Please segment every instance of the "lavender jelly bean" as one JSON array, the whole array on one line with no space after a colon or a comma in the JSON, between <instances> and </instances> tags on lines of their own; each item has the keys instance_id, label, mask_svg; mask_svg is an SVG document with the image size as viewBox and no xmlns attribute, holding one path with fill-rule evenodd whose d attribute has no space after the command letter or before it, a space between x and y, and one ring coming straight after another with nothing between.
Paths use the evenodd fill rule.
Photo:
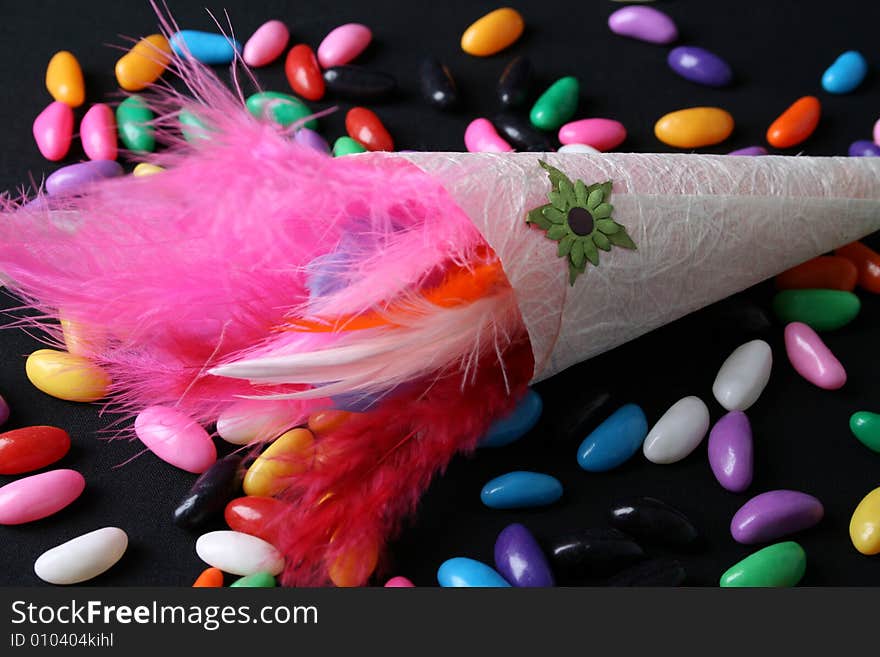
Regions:
<instances>
[{"instance_id":1,"label":"lavender jelly bean","mask_svg":"<svg viewBox=\"0 0 880 657\"><path fill-rule=\"evenodd\" d=\"M609 27L613 33L656 44L668 44L676 40L678 36L678 30L673 20L666 14L654 8L639 6L627 6L612 13L608 20Z\"/></svg>"},{"instance_id":2,"label":"lavender jelly bean","mask_svg":"<svg viewBox=\"0 0 880 657\"><path fill-rule=\"evenodd\" d=\"M729 152L728 155L735 156L763 156L768 155L767 149L762 146L751 146Z\"/></svg>"},{"instance_id":3,"label":"lavender jelly bean","mask_svg":"<svg viewBox=\"0 0 880 657\"><path fill-rule=\"evenodd\" d=\"M735 410L727 413L715 424L710 433L708 443L708 456L711 469L717 480L725 489L734 492L742 492L748 488L753 479L753 452L752 433L749 421L745 413Z\"/></svg>"},{"instance_id":4,"label":"lavender jelly bean","mask_svg":"<svg viewBox=\"0 0 880 657\"><path fill-rule=\"evenodd\" d=\"M824 507L817 498L802 492L790 490L774 490L755 496L743 505L732 518L730 528L732 537L739 543L746 544L770 542L786 535L807 529L819 523L824 515Z\"/></svg>"},{"instance_id":5,"label":"lavender jelly bean","mask_svg":"<svg viewBox=\"0 0 880 657\"><path fill-rule=\"evenodd\" d=\"M115 177L123 175L123 168L118 162L110 160L93 160L62 167L46 178L46 190L48 194L55 196L73 192L88 184L102 179Z\"/></svg>"},{"instance_id":6,"label":"lavender jelly bean","mask_svg":"<svg viewBox=\"0 0 880 657\"><path fill-rule=\"evenodd\" d=\"M671 69L682 77L695 83L713 87L722 87L728 85L732 79L732 72L728 64L719 56L702 48L690 46L680 46L671 50L666 60Z\"/></svg>"},{"instance_id":7,"label":"lavender jelly bean","mask_svg":"<svg viewBox=\"0 0 880 657\"><path fill-rule=\"evenodd\" d=\"M299 144L330 155L330 149L329 145L323 137L315 131L308 128L302 128L295 133L294 140Z\"/></svg>"}]
</instances>

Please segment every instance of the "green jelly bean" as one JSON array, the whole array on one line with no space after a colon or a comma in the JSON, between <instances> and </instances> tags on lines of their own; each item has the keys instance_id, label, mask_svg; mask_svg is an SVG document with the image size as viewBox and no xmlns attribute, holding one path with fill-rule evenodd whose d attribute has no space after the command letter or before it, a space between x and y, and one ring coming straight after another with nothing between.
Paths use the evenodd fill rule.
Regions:
<instances>
[{"instance_id":1,"label":"green jelly bean","mask_svg":"<svg viewBox=\"0 0 880 657\"><path fill-rule=\"evenodd\" d=\"M720 587L794 587L802 578L806 569L806 555L802 547L796 542L788 541L774 544L753 553L728 569L722 576L720 582Z\"/></svg>"},{"instance_id":2,"label":"green jelly bean","mask_svg":"<svg viewBox=\"0 0 880 657\"><path fill-rule=\"evenodd\" d=\"M359 143L350 137L342 136L336 140L333 146L333 155L338 157L339 156L366 152L366 149Z\"/></svg>"},{"instance_id":3,"label":"green jelly bean","mask_svg":"<svg viewBox=\"0 0 880 657\"><path fill-rule=\"evenodd\" d=\"M271 588L276 586L276 579L269 573L265 572L262 572L242 577L231 584L230 587L261 588Z\"/></svg>"},{"instance_id":4,"label":"green jelly bean","mask_svg":"<svg viewBox=\"0 0 880 657\"><path fill-rule=\"evenodd\" d=\"M880 452L880 415L870 412L864 411L860 411L853 414L850 419L850 429L857 439L870 449L876 452Z\"/></svg>"},{"instance_id":5,"label":"green jelly bean","mask_svg":"<svg viewBox=\"0 0 880 657\"><path fill-rule=\"evenodd\" d=\"M254 117L261 119L267 117L282 127L286 127L313 114L312 110L307 107L303 102L294 96L279 92L266 91L253 94L246 101L247 108ZM311 119L303 125L311 129L317 129L318 125L316 119Z\"/></svg>"},{"instance_id":6,"label":"green jelly bean","mask_svg":"<svg viewBox=\"0 0 880 657\"><path fill-rule=\"evenodd\" d=\"M137 152L151 152L155 150L156 142L154 129L151 123L155 116L140 95L132 95L117 106L116 115L119 137L127 149Z\"/></svg>"},{"instance_id":7,"label":"green jelly bean","mask_svg":"<svg viewBox=\"0 0 880 657\"><path fill-rule=\"evenodd\" d=\"M536 127L543 130L555 130L572 118L578 105L579 89L578 80L572 76L561 78L552 84L537 100L530 111L530 121Z\"/></svg>"},{"instance_id":8,"label":"green jelly bean","mask_svg":"<svg viewBox=\"0 0 880 657\"><path fill-rule=\"evenodd\" d=\"M178 117L182 133L187 142L194 143L201 139L207 139L209 130L208 126L197 116L193 113L187 110L182 110Z\"/></svg>"},{"instance_id":9,"label":"green jelly bean","mask_svg":"<svg viewBox=\"0 0 880 657\"><path fill-rule=\"evenodd\" d=\"M847 324L857 316L860 310L860 299L851 292L827 289L792 289L780 292L773 298L773 309L778 318L785 323L798 321L806 324L817 331L835 330Z\"/></svg>"}]
</instances>

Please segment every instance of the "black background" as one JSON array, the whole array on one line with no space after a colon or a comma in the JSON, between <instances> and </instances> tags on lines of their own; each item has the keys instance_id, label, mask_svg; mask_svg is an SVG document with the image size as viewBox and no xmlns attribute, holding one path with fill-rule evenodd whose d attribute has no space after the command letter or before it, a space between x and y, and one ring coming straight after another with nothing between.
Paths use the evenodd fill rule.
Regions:
<instances>
[{"instance_id":1,"label":"black background","mask_svg":"<svg viewBox=\"0 0 880 657\"><path fill-rule=\"evenodd\" d=\"M852 509L880 480L880 456L864 448L848 431L848 417L856 410L880 410L876 329L880 322L880 300L860 291L864 309L856 322L824 338L848 369L849 381L841 392L820 391L796 375L785 357L780 324L767 333L776 359L769 387L749 413L755 437L755 480L747 494L729 494L716 483L707 464L705 443L684 461L666 467L649 464L640 454L611 474L587 474L578 468L574 454L589 425L574 434L563 429L597 395L610 391L613 401L591 424L624 402L640 403L652 423L680 397L696 393L710 405L713 422L724 413L710 393L717 368L733 348L753 336L726 323L716 305L537 385L546 405L541 423L519 444L456 460L427 493L418 516L390 548L390 575L407 575L418 585L433 585L438 564L451 556L469 556L491 563L495 535L510 522L521 521L543 538L574 529L605 525L604 513L614 499L636 495L656 496L685 511L707 538L704 551L680 556L692 585L715 585L724 569L754 550L731 540L728 527L732 514L749 496L774 488L794 488L814 494L824 502L827 516L819 526L797 536L809 556L805 585L880 585L880 557L868 558L853 550L847 530ZM375 106L401 149L463 150L462 132L470 119L495 113L495 79L512 56L527 53L538 71L532 98L557 77L574 74L582 81L578 116L607 116L624 122L630 134L620 151L668 151L653 135L653 122L668 111L701 104L725 107L737 119L734 135L711 153L762 143L769 122L798 97L815 93L823 103L823 117L816 134L795 151L815 155L845 154L851 141L870 138L873 123L880 115L880 53L876 50L880 8L874 0L672 1L654 3L674 17L681 31L680 43L703 46L724 56L735 70L736 84L723 91L695 86L674 75L665 64L668 48L616 37L606 27L607 16L622 5L604 0L510 2L526 16L527 32L513 48L487 59L470 58L457 45L464 27L499 4L450 0L440 2L219 0L211 6L221 18L225 6L242 43L266 19L281 18L292 28L292 42L317 45L330 28L348 21L364 22L374 29L374 42L357 63L396 74L402 90L396 100ZM106 445L103 431L112 421L95 407L51 399L33 388L24 375L24 358L40 345L14 328L0 333L0 391L14 411L6 429L36 424L52 424L70 431L75 447L57 466L76 468L87 478L86 493L71 506L53 517L22 526L0 528L0 584L37 584L31 565L42 551L80 534L109 524L123 527L130 536L130 550L118 565L91 583L98 585L189 585L203 568L194 551L195 535L173 526L170 514L195 477L142 454L139 445L118 441ZM32 120L51 99L44 87L45 65L56 50L73 50L85 70L88 102L120 100L112 68L127 38L155 32L156 20L146 1L0 2L0 126L0 189L13 189L58 167L41 159L31 136ZM566 488L563 500L549 508L515 512L487 510L479 501L479 489L489 478L514 469L544 471L559 477ZM452 68L465 102L460 112L441 115L418 99L417 66L424 54L434 54ZM854 94L835 97L821 91L820 75L841 52L857 48L867 57L873 72ZM212 29L213 23L198 1L169 3L182 28ZM288 90L280 61L256 74L266 89ZM321 121L329 141L343 133L344 110ZM767 309L773 290L766 282L742 295ZM65 162L83 157L77 144Z\"/></svg>"}]
</instances>

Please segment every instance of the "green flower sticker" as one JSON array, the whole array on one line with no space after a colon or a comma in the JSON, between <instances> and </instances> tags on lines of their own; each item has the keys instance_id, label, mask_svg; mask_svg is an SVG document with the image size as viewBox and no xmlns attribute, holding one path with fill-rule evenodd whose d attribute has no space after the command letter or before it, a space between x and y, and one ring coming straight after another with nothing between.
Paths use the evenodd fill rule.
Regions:
<instances>
[{"instance_id":1,"label":"green flower sticker","mask_svg":"<svg viewBox=\"0 0 880 657\"><path fill-rule=\"evenodd\" d=\"M572 181L559 170L543 161L538 162L548 173L552 188L548 195L550 202L530 211L527 216L527 223L535 225L545 231L548 238L558 242L558 256L568 261L571 286L585 270L588 262L599 267L599 250L610 251L613 246L628 249L637 249L636 245L627 233L625 227L615 222L612 217L613 206L609 203L612 185L611 181L587 186L582 180Z\"/></svg>"}]
</instances>

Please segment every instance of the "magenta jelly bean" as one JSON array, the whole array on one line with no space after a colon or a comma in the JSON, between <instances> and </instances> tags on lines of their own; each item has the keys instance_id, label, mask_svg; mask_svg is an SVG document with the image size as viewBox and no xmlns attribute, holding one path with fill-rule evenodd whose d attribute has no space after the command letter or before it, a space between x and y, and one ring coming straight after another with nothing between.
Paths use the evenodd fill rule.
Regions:
<instances>
[{"instance_id":1,"label":"magenta jelly bean","mask_svg":"<svg viewBox=\"0 0 880 657\"><path fill-rule=\"evenodd\" d=\"M612 13L608 20L609 29L616 34L655 44L668 44L678 39L678 30L673 20L666 14L652 7L636 6L627 6Z\"/></svg>"},{"instance_id":2,"label":"magenta jelly bean","mask_svg":"<svg viewBox=\"0 0 880 657\"><path fill-rule=\"evenodd\" d=\"M389 588L410 588L415 586L408 578L401 576L395 576L390 579L385 583L384 587Z\"/></svg>"},{"instance_id":3,"label":"magenta jelly bean","mask_svg":"<svg viewBox=\"0 0 880 657\"><path fill-rule=\"evenodd\" d=\"M511 152L514 150L505 140L500 137L492 124L488 119L482 118L477 118L470 123L465 131L464 140L468 152Z\"/></svg>"},{"instance_id":4,"label":"magenta jelly bean","mask_svg":"<svg viewBox=\"0 0 880 657\"><path fill-rule=\"evenodd\" d=\"M762 146L751 146L729 152L728 155L735 156L763 156L768 155L767 149Z\"/></svg>"},{"instance_id":5,"label":"magenta jelly bean","mask_svg":"<svg viewBox=\"0 0 880 657\"><path fill-rule=\"evenodd\" d=\"M243 49L243 60L250 67L260 67L268 65L281 56L289 42L290 34L288 28L281 20L270 20L260 26L246 42Z\"/></svg>"},{"instance_id":6,"label":"magenta jelly bean","mask_svg":"<svg viewBox=\"0 0 880 657\"><path fill-rule=\"evenodd\" d=\"M322 41L317 50L317 58L323 69L347 64L353 60L366 49L372 38L372 32L367 26L356 23L349 23L333 29Z\"/></svg>"},{"instance_id":7,"label":"magenta jelly bean","mask_svg":"<svg viewBox=\"0 0 880 657\"><path fill-rule=\"evenodd\" d=\"M587 144L601 151L609 151L620 145L626 138L627 133L625 127L619 122L611 119L601 118L588 118L567 123L560 128L558 135L559 141L563 144Z\"/></svg>"},{"instance_id":8,"label":"magenta jelly bean","mask_svg":"<svg viewBox=\"0 0 880 657\"><path fill-rule=\"evenodd\" d=\"M33 125L33 135L39 150L44 157L51 161L57 161L63 159L67 154L71 145L74 122L74 114L70 106L60 101L55 101L47 106L35 119Z\"/></svg>"},{"instance_id":9,"label":"magenta jelly bean","mask_svg":"<svg viewBox=\"0 0 880 657\"><path fill-rule=\"evenodd\" d=\"M880 118L874 123L873 134L873 139L876 144L880 145Z\"/></svg>"},{"instance_id":10,"label":"magenta jelly bean","mask_svg":"<svg viewBox=\"0 0 880 657\"><path fill-rule=\"evenodd\" d=\"M110 107L102 102L92 106L82 119L80 127L80 135L85 153L92 160L115 160L117 156L117 132L114 114Z\"/></svg>"},{"instance_id":11,"label":"magenta jelly bean","mask_svg":"<svg viewBox=\"0 0 880 657\"><path fill-rule=\"evenodd\" d=\"M792 322L785 327L784 338L787 355L794 369L808 381L821 388L829 390L835 390L840 388L846 383L847 375L843 366L812 328L802 322Z\"/></svg>"}]
</instances>

